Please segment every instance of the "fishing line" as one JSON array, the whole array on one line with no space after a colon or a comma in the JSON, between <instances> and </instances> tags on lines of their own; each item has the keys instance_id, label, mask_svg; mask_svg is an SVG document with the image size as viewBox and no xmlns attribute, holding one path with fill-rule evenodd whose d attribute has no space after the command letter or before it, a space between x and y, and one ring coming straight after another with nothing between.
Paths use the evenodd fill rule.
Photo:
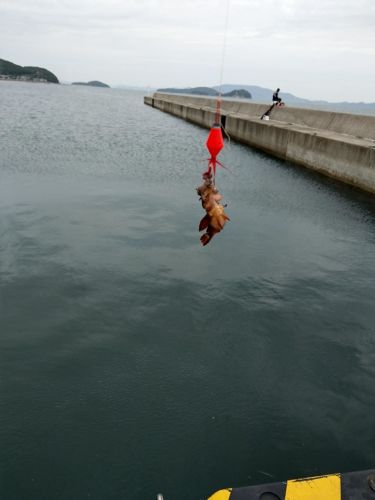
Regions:
<instances>
[{"instance_id":1,"label":"fishing line","mask_svg":"<svg viewBox=\"0 0 375 500\"><path fill-rule=\"evenodd\" d=\"M219 95L221 98L222 90L223 77L224 67L225 57L227 41L227 36L229 20L230 2L230 0L226 0L226 4L225 21L222 46L221 62L220 69L219 90Z\"/></svg>"},{"instance_id":2,"label":"fishing line","mask_svg":"<svg viewBox=\"0 0 375 500\"><path fill-rule=\"evenodd\" d=\"M215 122L220 125L225 134L230 144L230 136L221 122L221 101L223 80L224 68L226 51L227 43L227 37L229 21L230 5L230 0L226 0L225 20L222 45L221 61L220 68L219 89L219 93L217 97L216 105Z\"/></svg>"}]
</instances>

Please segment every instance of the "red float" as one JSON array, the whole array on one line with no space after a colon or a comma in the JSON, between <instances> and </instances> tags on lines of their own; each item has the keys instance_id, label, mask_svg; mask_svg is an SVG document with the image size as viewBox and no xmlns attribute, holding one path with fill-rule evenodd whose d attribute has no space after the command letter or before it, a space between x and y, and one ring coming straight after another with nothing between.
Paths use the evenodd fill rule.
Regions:
<instances>
[{"instance_id":1,"label":"red float","mask_svg":"<svg viewBox=\"0 0 375 500\"><path fill-rule=\"evenodd\" d=\"M214 177L216 173L216 164L222 165L217 159L218 155L224 146L224 142L220 125L214 124L210 131L206 142L206 146L211 156L208 160L208 173L213 172Z\"/></svg>"}]
</instances>

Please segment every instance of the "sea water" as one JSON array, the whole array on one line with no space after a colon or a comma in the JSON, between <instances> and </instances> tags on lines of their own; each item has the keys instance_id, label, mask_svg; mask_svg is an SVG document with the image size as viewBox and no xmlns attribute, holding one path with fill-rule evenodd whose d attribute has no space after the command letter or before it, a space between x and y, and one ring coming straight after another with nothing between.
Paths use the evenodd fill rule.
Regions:
<instances>
[{"instance_id":1,"label":"sea water","mask_svg":"<svg viewBox=\"0 0 375 500\"><path fill-rule=\"evenodd\" d=\"M207 131L144 105L141 92L73 86L0 82L0 496L5 500L129 500L153 499L161 491L166 500L203 499L217 489L311 475L375 467L375 201L370 195L235 143L227 143L220 160L232 171L220 170L216 179L232 221L204 248L199 245L198 222L204 214L195 191L205 167Z\"/></svg>"}]
</instances>

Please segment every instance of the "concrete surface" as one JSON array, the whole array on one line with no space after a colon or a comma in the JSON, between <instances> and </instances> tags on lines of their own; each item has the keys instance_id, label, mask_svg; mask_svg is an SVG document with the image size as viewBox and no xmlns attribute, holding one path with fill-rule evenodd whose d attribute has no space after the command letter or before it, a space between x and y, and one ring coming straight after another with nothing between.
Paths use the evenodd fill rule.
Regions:
<instances>
[{"instance_id":1,"label":"concrete surface","mask_svg":"<svg viewBox=\"0 0 375 500\"><path fill-rule=\"evenodd\" d=\"M232 100L222 100L222 123L230 137L238 141L260 149L278 157L304 166L375 194L375 117L334 112L287 107L275 108L272 112L270 121L260 120L260 116L266 111L269 105ZM152 96L145 97L143 102L160 110L174 115L196 124L209 128L214 123L216 99L175 94L166 94L156 93Z\"/></svg>"}]
</instances>

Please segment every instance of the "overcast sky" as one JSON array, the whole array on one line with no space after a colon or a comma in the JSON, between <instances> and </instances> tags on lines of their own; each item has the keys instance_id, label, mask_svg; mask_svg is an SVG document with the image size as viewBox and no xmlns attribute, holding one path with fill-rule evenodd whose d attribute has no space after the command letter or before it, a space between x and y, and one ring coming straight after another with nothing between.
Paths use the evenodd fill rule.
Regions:
<instances>
[{"instance_id":1,"label":"overcast sky","mask_svg":"<svg viewBox=\"0 0 375 500\"><path fill-rule=\"evenodd\" d=\"M36 65L48 68L62 81L85 81L97 79L113 85L120 84L148 87L214 85L220 83L227 0L0 0L0 57L22 65ZM375 0L229 0L229 15L223 71L223 83L251 84L274 88L278 86L286 92L311 99L342 100L375 102Z\"/></svg>"}]
</instances>

